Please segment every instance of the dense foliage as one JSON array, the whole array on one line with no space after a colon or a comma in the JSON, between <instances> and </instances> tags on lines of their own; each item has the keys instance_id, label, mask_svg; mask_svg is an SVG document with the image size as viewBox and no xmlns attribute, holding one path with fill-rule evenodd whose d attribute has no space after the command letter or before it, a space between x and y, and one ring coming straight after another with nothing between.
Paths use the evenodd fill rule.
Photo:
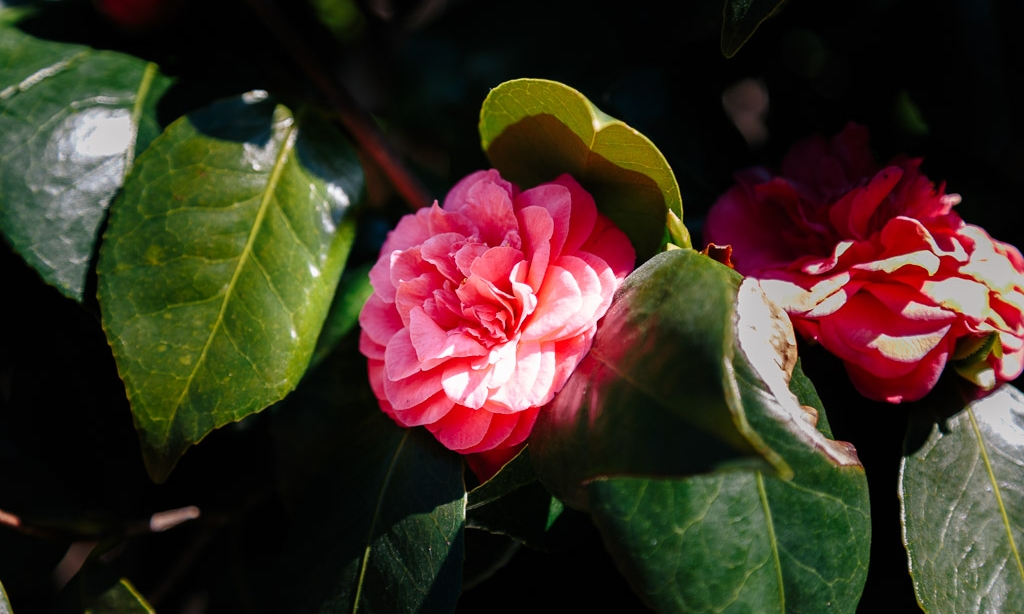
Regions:
<instances>
[{"instance_id":1,"label":"dense foliage","mask_svg":"<svg viewBox=\"0 0 1024 614\"><path fill-rule=\"evenodd\" d=\"M699 253L706 213L745 167L777 167L791 145L815 133L831 137L852 121L870 128L877 160L923 156L922 172L962 197L957 213L1004 243L1024 245L1022 119L1012 112L1023 93L1024 58L1012 42L1024 8L1013 2L878 0L841 8L799 0L710 0L663 6L655 3L342 0L200 2L196 0L0 2L0 229L7 314L0 337L0 612L74 611L131 612L479 611L489 607L758 612L892 610L1008 612L1024 609L1024 478L1024 397L1009 383L984 396L950 369L920 401L898 404L870 401L854 389L840 359L795 337L789 318L718 252ZM402 428L385 414L360 350L360 309L373 293L369 272L402 216L441 200L462 177L491 166L524 191L568 173L629 240L637 259L598 327L581 336L594 343L552 401L539 409L527 447L497 473L444 447L424 428Z\"/></svg>"}]
</instances>

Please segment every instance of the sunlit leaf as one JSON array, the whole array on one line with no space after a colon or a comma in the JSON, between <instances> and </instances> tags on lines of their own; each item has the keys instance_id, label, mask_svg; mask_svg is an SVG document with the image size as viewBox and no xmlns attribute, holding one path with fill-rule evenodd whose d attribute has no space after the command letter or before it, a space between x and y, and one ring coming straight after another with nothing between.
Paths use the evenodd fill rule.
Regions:
<instances>
[{"instance_id":1,"label":"sunlit leaf","mask_svg":"<svg viewBox=\"0 0 1024 614\"><path fill-rule=\"evenodd\" d=\"M870 545L869 502L865 474L860 464L837 465L831 457L796 440L784 426L773 431L768 424L760 424L761 431L795 471L790 482L755 471L724 471L678 480L619 478L595 480L588 485L593 516L608 546L635 590L657 611L700 612L855 612L866 577ZM820 404L812 387L797 366L792 385L803 403Z\"/></svg>"},{"instance_id":2,"label":"sunlit leaf","mask_svg":"<svg viewBox=\"0 0 1024 614\"><path fill-rule=\"evenodd\" d=\"M721 41L721 49L726 58L731 58L746 43L760 25L777 11L786 0L725 0Z\"/></svg>"},{"instance_id":3,"label":"sunlit leaf","mask_svg":"<svg viewBox=\"0 0 1024 614\"><path fill-rule=\"evenodd\" d=\"M38 40L8 26L0 28L0 231L13 247L45 280L70 298L81 301L103 216L136 155L160 132L155 115L155 103L171 82L153 64L131 56L74 45Z\"/></svg>"},{"instance_id":4,"label":"sunlit leaf","mask_svg":"<svg viewBox=\"0 0 1024 614\"><path fill-rule=\"evenodd\" d=\"M5 590L3 586L2 582L0 582L0 614L12 614L12 609L8 598Z\"/></svg>"},{"instance_id":5,"label":"sunlit leaf","mask_svg":"<svg viewBox=\"0 0 1024 614\"><path fill-rule=\"evenodd\" d=\"M349 144L332 127L309 118L296 120L288 109L264 100L261 92L216 104L176 121L140 156L112 210L98 265L98 290L104 327L127 391L149 473L157 482L166 478L182 453L213 429L241 419L283 398L297 383L307 367L354 237L352 208L362 189L362 171Z\"/></svg>"},{"instance_id":6,"label":"sunlit leaf","mask_svg":"<svg viewBox=\"0 0 1024 614\"><path fill-rule=\"evenodd\" d=\"M337 440L336 448L313 479L293 524L294 528L282 556L283 601L277 611L298 612L452 612L461 590L466 499L461 458L439 445L425 429L401 429L375 406L352 401L366 397L339 383L329 360L286 403L286 409L305 410L308 403L319 404L342 415L340 426L348 436Z\"/></svg>"},{"instance_id":7,"label":"sunlit leaf","mask_svg":"<svg viewBox=\"0 0 1024 614\"><path fill-rule=\"evenodd\" d=\"M791 436L809 448L824 450L838 465L857 463L848 447L825 439L812 426L787 384L796 356L794 333L784 313L768 304L756 281L745 281L733 270L692 250L672 250L655 256L627 278L599 326L592 348L568 382L538 419L530 440L531 454L539 475L556 496L579 508L587 508L584 482L602 476L680 477L725 468L763 469L789 477L793 470L775 448L778 443L767 440L757 424L783 424Z\"/></svg>"},{"instance_id":8,"label":"sunlit leaf","mask_svg":"<svg viewBox=\"0 0 1024 614\"><path fill-rule=\"evenodd\" d=\"M550 180L563 173L569 173L594 195L598 208L612 219L631 239L641 262L652 256L664 242L668 212L682 218L682 200L676 179L663 155L646 137L622 122L606 115L576 90L557 82L535 79L519 79L501 84L489 93L481 109L480 132L483 147L493 165L508 179L525 188ZM687 248L689 238L676 239Z\"/></svg>"},{"instance_id":9,"label":"sunlit leaf","mask_svg":"<svg viewBox=\"0 0 1024 614\"><path fill-rule=\"evenodd\" d=\"M1006 384L987 397L972 403L943 423L934 425L924 445L903 457L899 486L905 542L917 599L927 612L1005 612L1024 611L1024 568L1020 551L1024 545L1024 490L1021 479L1024 462L1024 394Z\"/></svg>"},{"instance_id":10,"label":"sunlit leaf","mask_svg":"<svg viewBox=\"0 0 1024 614\"><path fill-rule=\"evenodd\" d=\"M156 611L147 603L145 599L126 578L123 578L99 595L95 604L85 609L85 614L152 614Z\"/></svg>"}]
</instances>

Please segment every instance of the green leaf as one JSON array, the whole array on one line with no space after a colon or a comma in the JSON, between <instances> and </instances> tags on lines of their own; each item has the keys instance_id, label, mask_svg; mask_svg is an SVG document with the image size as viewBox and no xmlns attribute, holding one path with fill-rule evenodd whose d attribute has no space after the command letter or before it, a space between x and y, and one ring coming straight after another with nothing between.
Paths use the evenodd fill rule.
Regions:
<instances>
[{"instance_id":1,"label":"green leaf","mask_svg":"<svg viewBox=\"0 0 1024 614\"><path fill-rule=\"evenodd\" d=\"M284 403L289 410L306 409L295 404L319 403L342 415L347 439L341 440L310 485L282 555L283 602L277 611L298 612L452 612L461 590L466 500L461 459L439 445L425 429L401 429L375 406L350 401L366 396L339 384L329 361L314 373L313 381L303 383L301 395Z\"/></svg>"},{"instance_id":2,"label":"green leaf","mask_svg":"<svg viewBox=\"0 0 1024 614\"><path fill-rule=\"evenodd\" d=\"M324 360L341 339L357 327L359 314L366 301L373 292L373 288L370 283L369 274L372 264L368 263L355 268L347 269L343 274L318 340L311 366L315 366Z\"/></svg>"},{"instance_id":3,"label":"green leaf","mask_svg":"<svg viewBox=\"0 0 1024 614\"><path fill-rule=\"evenodd\" d=\"M786 386L796 358L795 337L786 314L768 304L756 281L743 281L735 271L689 249L660 253L631 274L622 285L600 325L591 350L538 421L530 438L531 454L538 473L551 492L572 506L587 509L585 482L603 476L679 477L726 468L766 469L784 476L792 475L791 468L757 426L784 424L788 433L810 449L822 449L839 465L857 463L847 447L827 440L810 425L806 413Z\"/></svg>"},{"instance_id":4,"label":"green leaf","mask_svg":"<svg viewBox=\"0 0 1024 614\"><path fill-rule=\"evenodd\" d=\"M521 79L503 83L491 91L483 103L479 129L483 147L492 163L504 177L526 188L551 180L563 173L569 173L593 195L599 209L630 237L641 263L652 256L663 246L669 212L682 219L682 198L673 172L662 154L646 137L627 125L603 113L578 91L560 83L537 79ZM689 236L676 238L681 247L689 247Z\"/></svg>"},{"instance_id":5,"label":"green leaf","mask_svg":"<svg viewBox=\"0 0 1024 614\"><path fill-rule=\"evenodd\" d=\"M174 122L139 158L112 210L98 265L98 291L104 328L130 401L148 471L156 482L166 478L183 452L215 428L250 415L283 398L296 385L306 369L354 237L353 204L362 190L362 171L348 142L330 126L307 117L297 121L287 109L262 99L266 95L254 92L210 107Z\"/></svg>"},{"instance_id":6,"label":"green leaf","mask_svg":"<svg viewBox=\"0 0 1024 614\"><path fill-rule=\"evenodd\" d=\"M724 56L730 59L744 45L763 22L776 13L786 0L725 0L721 41L721 49Z\"/></svg>"},{"instance_id":7,"label":"green leaf","mask_svg":"<svg viewBox=\"0 0 1024 614\"><path fill-rule=\"evenodd\" d=\"M13 610L12 609L8 598L5 590L3 586L2 582L0 582L0 614L12 614Z\"/></svg>"},{"instance_id":8,"label":"green leaf","mask_svg":"<svg viewBox=\"0 0 1024 614\"><path fill-rule=\"evenodd\" d=\"M571 539L572 521L566 517L578 514L566 509L563 503L549 493L540 482L533 468L527 447L492 478L468 493L467 514L467 527L481 529L511 537L538 549L551 549Z\"/></svg>"},{"instance_id":9,"label":"green leaf","mask_svg":"<svg viewBox=\"0 0 1024 614\"><path fill-rule=\"evenodd\" d=\"M975 401L940 425L935 424L922 447L906 455L901 464L899 487L905 545L918 602L927 612L1003 612L1024 611L1024 567L1020 553L1024 544L1024 492L1021 469L1024 464L1024 394L1007 384L983 399Z\"/></svg>"},{"instance_id":10,"label":"green leaf","mask_svg":"<svg viewBox=\"0 0 1024 614\"><path fill-rule=\"evenodd\" d=\"M761 423L761 430L795 471L790 482L752 471L724 471L678 480L649 480L634 478L599 479L588 484L592 514L608 548L638 594L657 611L700 612L855 612L866 577L870 545L869 501L865 473L859 464L837 465L831 455L805 445L780 422L773 428ZM817 396L797 366L793 381L802 403L815 403Z\"/></svg>"},{"instance_id":11,"label":"green leaf","mask_svg":"<svg viewBox=\"0 0 1024 614\"><path fill-rule=\"evenodd\" d=\"M121 578L119 581L99 595L95 604L84 610L85 614L152 614L156 611L147 603L145 599L126 578Z\"/></svg>"},{"instance_id":12,"label":"green leaf","mask_svg":"<svg viewBox=\"0 0 1024 614\"><path fill-rule=\"evenodd\" d=\"M0 231L11 245L47 282L75 301L81 301L98 234L107 207L119 188L134 158L160 132L155 113L156 102L171 82L158 72L156 65L127 55L35 39L12 27L0 27Z\"/></svg>"}]
</instances>

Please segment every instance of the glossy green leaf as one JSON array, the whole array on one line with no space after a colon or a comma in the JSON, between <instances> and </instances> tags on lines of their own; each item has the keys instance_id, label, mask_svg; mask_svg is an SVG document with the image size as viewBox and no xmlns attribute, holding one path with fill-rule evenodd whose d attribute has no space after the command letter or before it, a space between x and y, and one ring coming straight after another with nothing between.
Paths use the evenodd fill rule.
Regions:
<instances>
[{"instance_id":1,"label":"glossy green leaf","mask_svg":"<svg viewBox=\"0 0 1024 614\"><path fill-rule=\"evenodd\" d=\"M149 605L145 599L126 578L122 578L117 582L100 594L95 604L83 610L87 614L152 614L156 611Z\"/></svg>"},{"instance_id":2,"label":"glossy green leaf","mask_svg":"<svg viewBox=\"0 0 1024 614\"><path fill-rule=\"evenodd\" d=\"M369 271L372 265L368 263L358 267L348 269L344 272L317 342L311 366L319 364L333 349L338 342L358 326L358 317L362 307L373 291L369 278Z\"/></svg>"},{"instance_id":3,"label":"glossy green leaf","mask_svg":"<svg viewBox=\"0 0 1024 614\"><path fill-rule=\"evenodd\" d=\"M760 25L777 11L786 0L725 0L721 41L721 49L726 58L731 58L746 43Z\"/></svg>"},{"instance_id":4,"label":"glossy green leaf","mask_svg":"<svg viewBox=\"0 0 1024 614\"><path fill-rule=\"evenodd\" d=\"M155 103L171 82L153 64L127 55L80 46L35 39L12 27L0 27L0 231L17 252L48 282L70 298L81 301L99 230L109 203L119 189L137 151L141 151L160 131L155 114Z\"/></svg>"},{"instance_id":5,"label":"glossy green leaf","mask_svg":"<svg viewBox=\"0 0 1024 614\"><path fill-rule=\"evenodd\" d=\"M735 271L692 250L673 250L657 255L627 277L601 323L591 350L538 421L529 441L534 465L547 487L562 500L581 509L588 508L583 483L601 476L679 477L726 468L763 469L789 477L793 470L756 425L783 423L791 436L812 449L822 449L839 465L857 463L847 447L825 439L808 423L805 413L786 385L796 359L795 337L785 313L769 305L756 282L742 279Z\"/></svg>"},{"instance_id":6,"label":"glossy green leaf","mask_svg":"<svg viewBox=\"0 0 1024 614\"><path fill-rule=\"evenodd\" d=\"M12 609L8 598L5 590L3 586L2 582L0 582L0 614L12 614L13 610Z\"/></svg>"},{"instance_id":7,"label":"glossy green leaf","mask_svg":"<svg viewBox=\"0 0 1024 614\"><path fill-rule=\"evenodd\" d=\"M664 156L646 137L622 122L606 115L576 90L557 82L535 79L519 79L501 84L489 93L481 108L480 133L483 147L492 163L504 177L525 188L553 179L563 173L569 173L593 195L599 209L616 223L631 238L640 262L652 257L663 245L669 211L682 219L682 200L676 179ZM679 246L689 247L689 237L678 237Z\"/></svg>"},{"instance_id":8,"label":"glossy green leaf","mask_svg":"<svg viewBox=\"0 0 1024 614\"><path fill-rule=\"evenodd\" d=\"M1024 394L1006 384L987 397L972 403L940 425L934 425L926 442L903 458L899 484L904 538L917 599L926 612L1005 612L1024 611L1024 568L1021 551L1024 546L1024 489L1021 478L1024 465Z\"/></svg>"},{"instance_id":9,"label":"glossy green leaf","mask_svg":"<svg viewBox=\"0 0 1024 614\"><path fill-rule=\"evenodd\" d=\"M182 453L213 429L241 419L283 398L298 382L307 367L354 237L352 207L362 188L362 170L348 142L330 126L309 118L296 120L288 110L263 99L263 93L250 93L177 120L140 156L112 210L98 265L98 288L103 324L128 394L149 474L158 482L166 478Z\"/></svg>"},{"instance_id":10,"label":"glossy green leaf","mask_svg":"<svg viewBox=\"0 0 1024 614\"><path fill-rule=\"evenodd\" d=\"M452 612L461 590L466 499L461 458L439 445L425 429L401 429L375 406L353 400L365 398L366 380L357 391L339 383L329 360L285 404L287 410L306 410L305 404L320 404L341 415L346 438L336 440L337 446L310 484L282 556L281 581L284 588L280 612Z\"/></svg>"},{"instance_id":11,"label":"glossy green leaf","mask_svg":"<svg viewBox=\"0 0 1024 614\"><path fill-rule=\"evenodd\" d=\"M664 612L855 612L866 577L870 546L870 520L866 477L860 464L837 465L831 455L807 446L781 423L760 423L757 427L794 469L794 479L787 481L755 471L723 471L677 480L618 478L595 480L588 485L593 517L608 547L638 594L656 610ZM798 366L792 379L801 403L821 404Z\"/></svg>"},{"instance_id":12,"label":"glossy green leaf","mask_svg":"<svg viewBox=\"0 0 1024 614\"><path fill-rule=\"evenodd\" d=\"M528 447L492 478L468 493L467 512L467 527L486 530L490 532L506 535L537 549L557 548L560 543L571 540L572 520L569 516L581 516L577 513L566 509L563 503L549 493L540 482L533 468Z\"/></svg>"}]
</instances>

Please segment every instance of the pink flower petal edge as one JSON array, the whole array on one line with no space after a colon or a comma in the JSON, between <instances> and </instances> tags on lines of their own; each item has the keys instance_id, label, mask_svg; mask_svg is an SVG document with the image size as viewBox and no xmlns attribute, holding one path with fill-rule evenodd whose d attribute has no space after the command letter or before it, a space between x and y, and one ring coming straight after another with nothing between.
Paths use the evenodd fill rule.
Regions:
<instances>
[{"instance_id":1,"label":"pink flower petal edge","mask_svg":"<svg viewBox=\"0 0 1024 614\"><path fill-rule=\"evenodd\" d=\"M445 447L471 456L470 467L480 475L493 473L516 454L526 440L541 408L562 388L591 345L598 322L608 309L615 291L635 265L635 252L627 236L598 211L592 197L569 174L524 191L491 170L478 171L457 182L443 202L404 217L388 236L369 277L374 291L360 312L360 349L367 359L370 383L383 411L402 426L425 426Z\"/></svg>"},{"instance_id":2,"label":"pink flower petal edge","mask_svg":"<svg viewBox=\"0 0 1024 614\"><path fill-rule=\"evenodd\" d=\"M843 360L852 382L865 397L895 403L920 399L932 389L961 342L994 334L999 350L988 353L975 383L988 389L1017 377L1024 367L1024 260L1016 248L992 239L983 229L965 223L953 209L960 197L932 184L919 170L921 160L898 158L881 168L871 156L866 129L852 123L830 141L816 137L795 145L785 158L778 174L762 167L738 173L737 184L720 197L709 213L704 230L705 241L732 246L732 262L740 273L761 279L768 295L788 311L797 330Z\"/></svg>"}]
</instances>

